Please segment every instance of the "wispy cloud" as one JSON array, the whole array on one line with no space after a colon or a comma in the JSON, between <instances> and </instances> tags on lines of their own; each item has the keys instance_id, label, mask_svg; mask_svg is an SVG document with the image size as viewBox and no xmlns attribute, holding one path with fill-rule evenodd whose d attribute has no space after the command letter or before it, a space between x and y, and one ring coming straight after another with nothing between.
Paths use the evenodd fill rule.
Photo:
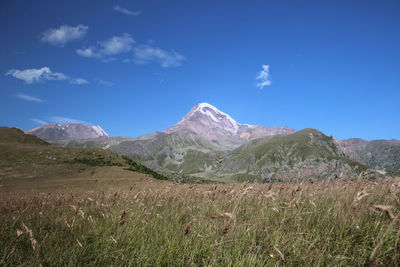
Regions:
<instances>
[{"instance_id":1,"label":"wispy cloud","mask_svg":"<svg viewBox=\"0 0 400 267\"><path fill-rule=\"evenodd\" d=\"M82 85L90 83L86 80L81 78L70 78L69 82L72 84Z\"/></svg>"},{"instance_id":2,"label":"wispy cloud","mask_svg":"<svg viewBox=\"0 0 400 267\"><path fill-rule=\"evenodd\" d=\"M37 82L48 80L67 81L72 84L76 84L80 85L90 83L86 80L81 78L73 78L66 75L62 73L52 72L49 67L43 67L39 69L27 69L23 70L13 69L9 70L5 75L15 77L13 78L19 79L25 81L25 83L30 84Z\"/></svg>"},{"instance_id":3,"label":"wispy cloud","mask_svg":"<svg viewBox=\"0 0 400 267\"><path fill-rule=\"evenodd\" d=\"M47 43L51 45L63 47L66 43L80 39L84 37L87 33L89 29L89 27L84 25L79 25L75 27L66 25L63 25L58 28L54 29L53 28L49 29L42 33L40 40L42 42Z\"/></svg>"},{"instance_id":4,"label":"wispy cloud","mask_svg":"<svg viewBox=\"0 0 400 267\"><path fill-rule=\"evenodd\" d=\"M187 60L184 56L174 51L167 51L160 48L151 46L146 44L139 46L134 49L135 61L138 64L146 64L152 62L158 63L163 67L177 67L182 65L182 61Z\"/></svg>"},{"instance_id":5,"label":"wispy cloud","mask_svg":"<svg viewBox=\"0 0 400 267\"><path fill-rule=\"evenodd\" d=\"M110 87L114 85L114 83L107 81L102 80L100 79L96 79L97 82L101 85L105 86Z\"/></svg>"},{"instance_id":6,"label":"wispy cloud","mask_svg":"<svg viewBox=\"0 0 400 267\"><path fill-rule=\"evenodd\" d=\"M49 123L47 122L39 119L33 118L35 119L30 119L36 123L41 124L39 125L44 125Z\"/></svg>"},{"instance_id":7,"label":"wispy cloud","mask_svg":"<svg viewBox=\"0 0 400 267\"><path fill-rule=\"evenodd\" d=\"M33 121L41 125L50 124L48 123L66 124L77 123L89 125L90 123L87 122L82 120L76 119L60 116L55 116L53 117L48 117L44 120L35 118L31 119Z\"/></svg>"},{"instance_id":8,"label":"wispy cloud","mask_svg":"<svg viewBox=\"0 0 400 267\"><path fill-rule=\"evenodd\" d=\"M257 77L255 78L259 81L256 85L257 87L262 88L263 88L267 86L271 85L272 82L271 81L269 75L269 65L263 65L262 68L263 69L259 72Z\"/></svg>"},{"instance_id":9,"label":"wispy cloud","mask_svg":"<svg viewBox=\"0 0 400 267\"><path fill-rule=\"evenodd\" d=\"M132 46L135 42L130 34L126 33L120 36L115 36L111 38L104 41L99 41L97 46L92 46L76 50L77 54L84 57L93 58L97 58L102 59L106 61L115 60L112 56L114 56L122 53L126 53L132 50Z\"/></svg>"},{"instance_id":10,"label":"wispy cloud","mask_svg":"<svg viewBox=\"0 0 400 267\"><path fill-rule=\"evenodd\" d=\"M115 5L113 9L118 12L125 14L125 15L136 16L140 15L143 12L139 11L132 11L125 8L123 8L118 5L116 7Z\"/></svg>"},{"instance_id":11,"label":"wispy cloud","mask_svg":"<svg viewBox=\"0 0 400 267\"><path fill-rule=\"evenodd\" d=\"M63 124L76 123L87 124L91 124L85 121L80 120L66 117L56 116L54 117L49 118L49 121L54 123Z\"/></svg>"},{"instance_id":12,"label":"wispy cloud","mask_svg":"<svg viewBox=\"0 0 400 267\"><path fill-rule=\"evenodd\" d=\"M21 94L17 94L16 96L21 99L26 101L35 102L43 102L43 100L34 96L24 94L20 93Z\"/></svg>"}]
</instances>

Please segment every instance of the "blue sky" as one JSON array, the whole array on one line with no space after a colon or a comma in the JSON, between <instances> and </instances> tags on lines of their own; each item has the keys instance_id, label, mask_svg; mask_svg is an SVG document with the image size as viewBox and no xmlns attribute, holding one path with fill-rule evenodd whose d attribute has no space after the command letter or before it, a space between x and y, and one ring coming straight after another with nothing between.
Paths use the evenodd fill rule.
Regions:
<instances>
[{"instance_id":1,"label":"blue sky","mask_svg":"<svg viewBox=\"0 0 400 267\"><path fill-rule=\"evenodd\" d=\"M257 124L268 126L289 126L298 129L312 127L340 138L359 137L367 139L400 139L400 1L284 1L189 1L185 0L167 1L159 0L127 1L37 1L5 0L0 2L0 104L1 108L0 125L29 129L46 122L83 122L102 126L110 134L116 136L137 136L155 131L162 131L175 123L197 103L207 102L227 113L240 123Z\"/></svg>"}]
</instances>

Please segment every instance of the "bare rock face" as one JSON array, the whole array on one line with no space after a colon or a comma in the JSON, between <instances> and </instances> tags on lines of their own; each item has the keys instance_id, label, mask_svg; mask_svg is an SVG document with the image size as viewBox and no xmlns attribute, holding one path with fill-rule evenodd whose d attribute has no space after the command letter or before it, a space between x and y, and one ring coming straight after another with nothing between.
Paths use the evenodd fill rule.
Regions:
<instances>
[{"instance_id":1,"label":"bare rock face","mask_svg":"<svg viewBox=\"0 0 400 267\"><path fill-rule=\"evenodd\" d=\"M267 128L260 125L256 125L240 124L227 114L219 110L215 107L207 103L200 103L192 108L189 113L184 116L179 122L166 130L165 133L171 133L184 130L194 132L207 139L212 140L230 139L233 140L251 140L266 136L275 135L284 135L293 133L295 130L289 127L273 127Z\"/></svg>"},{"instance_id":2,"label":"bare rock face","mask_svg":"<svg viewBox=\"0 0 400 267\"><path fill-rule=\"evenodd\" d=\"M84 139L102 137L110 137L100 126L90 125L86 126L86 125L76 123L70 124L66 124L62 125L52 123L54 124L49 124L40 126L36 128L30 130L26 130L25 133L34 135L44 140L49 141L55 141L73 139Z\"/></svg>"}]
</instances>

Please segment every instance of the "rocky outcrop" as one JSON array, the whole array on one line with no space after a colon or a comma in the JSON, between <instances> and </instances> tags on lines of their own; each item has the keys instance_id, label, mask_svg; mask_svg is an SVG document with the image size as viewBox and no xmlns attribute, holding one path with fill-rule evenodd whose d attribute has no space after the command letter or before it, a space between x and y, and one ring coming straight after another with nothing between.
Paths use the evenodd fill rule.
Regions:
<instances>
[{"instance_id":1,"label":"rocky outcrop","mask_svg":"<svg viewBox=\"0 0 400 267\"><path fill-rule=\"evenodd\" d=\"M368 141L361 139L355 138L340 141L342 151L350 158L380 170L386 171L388 174L395 175L400 175L400 141L396 140L376 140Z\"/></svg>"}]
</instances>

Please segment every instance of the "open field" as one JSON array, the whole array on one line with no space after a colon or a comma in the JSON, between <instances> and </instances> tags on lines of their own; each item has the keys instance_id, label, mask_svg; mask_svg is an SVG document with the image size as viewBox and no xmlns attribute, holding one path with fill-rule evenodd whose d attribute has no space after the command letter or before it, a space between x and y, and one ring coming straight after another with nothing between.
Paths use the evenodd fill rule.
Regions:
<instances>
[{"instance_id":1,"label":"open field","mask_svg":"<svg viewBox=\"0 0 400 267\"><path fill-rule=\"evenodd\" d=\"M0 220L0 265L11 266L61 266L152 266L156 265L187 266L222 266L329 265L333 266L398 265L400 252L399 242L400 236L400 180L391 180L372 182L324 182L312 184L273 184L187 185L155 180L143 174L137 174L136 178L108 180L97 176L97 182L85 182L78 187L71 184L59 188L56 184L32 190L22 184L12 192L1 189Z\"/></svg>"}]
</instances>

